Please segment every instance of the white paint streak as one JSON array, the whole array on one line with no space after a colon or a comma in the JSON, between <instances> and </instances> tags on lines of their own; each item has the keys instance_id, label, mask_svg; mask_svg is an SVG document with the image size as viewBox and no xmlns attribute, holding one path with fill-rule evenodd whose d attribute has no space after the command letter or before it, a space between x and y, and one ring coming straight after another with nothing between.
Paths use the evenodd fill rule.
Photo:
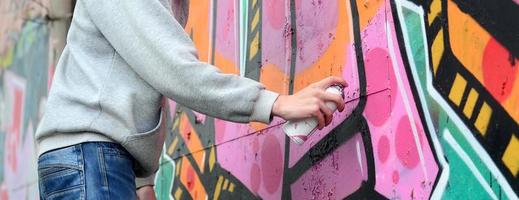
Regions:
<instances>
[{"instance_id":1,"label":"white paint streak","mask_svg":"<svg viewBox=\"0 0 519 200\"><path fill-rule=\"evenodd\" d=\"M423 90L420 88L423 88L419 79L412 52L410 45L410 38L407 31L407 27L404 18L401 7L405 7L416 12L423 17L424 13L422 7L417 6L407 1L395 0L397 7L399 19L401 19L400 23L405 42L405 46L407 53L407 55L412 73L414 82L420 89L417 90L422 107L429 132L434 148L435 153L441 167L441 173L436 186L433 191L430 199L441 199L441 197L444 193L448 180L450 173L450 168L448 163L445 159L442 147L437 136L428 106ZM424 69L428 70L428 56L427 40L424 21L420 20L420 26L422 33L425 61L426 65Z\"/></svg>"},{"instance_id":2,"label":"white paint streak","mask_svg":"<svg viewBox=\"0 0 519 200\"><path fill-rule=\"evenodd\" d=\"M359 140L357 140L356 143L357 156L360 169L361 169L361 173L364 177L364 174L362 162L361 151L360 147Z\"/></svg>"},{"instance_id":3,"label":"white paint streak","mask_svg":"<svg viewBox=\"0 0 519 200\"><path fill-rule=\"evenodd\" d=\"M388 48L393 68L399 89L401 95L404 103L404 107L407 113L411 128L413 133L415 145L416 145L420 161L421 166L424 176L426 182L429 182L428 174L425 167L425 163L424 159L423 152L419 139L418 132L415 121L413 112L412 111L407 92L405 89L398 66L397 60L394 50L395 46L394 46L390 27L387 20L385 24L386 26L386 33L388 44Z\"/></svg>"},{"instance_id":4,"label":"white paint streak","mask_svg":"<svg viewBox=\"0 0 519 200\"><path fill-rule=\"evenodd\" d=\"M248 14L248 10L246 9L241 9L244 7L249 8L248 7L248 1L240 1L239 5L239 11L240 15L239 20L240 25L239 32L240 37L238 38L238 42L240 50L238 53L240 58L239 62L240 64L240 76L245 76L246 60L246 53L247 43L247 28ZM240 5L245 4L244 6Z\"/></svg>"}]
</instances>

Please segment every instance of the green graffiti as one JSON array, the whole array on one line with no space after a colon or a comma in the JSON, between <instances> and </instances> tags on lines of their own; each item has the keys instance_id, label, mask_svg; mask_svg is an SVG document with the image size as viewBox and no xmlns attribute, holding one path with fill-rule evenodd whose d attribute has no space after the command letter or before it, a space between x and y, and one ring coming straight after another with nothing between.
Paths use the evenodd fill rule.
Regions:
<instances>
[{"instance_id":1,"label":"green graffiti","mask_svg":"<svg viewBox=\"0 0 519 200\"><path fill-rule=\"evenodd\" d=\"M174 176L175 170L175 164L166 153L164 151L160 159L161 166L156 174L155 183L155 191L157 199L165 200L168 199L173 199L172 195L171 195L175 174Z\"/></svg>"},{"instance_id":2,"label":"green graffiti","mask_svg":"<svg viewBox=\"0 0 519 200\"><path fill-rule=\"evenodd\" d=\"M463 131L467 131L463 123L458 123L452 119L457 117L455 113L442 105L441 101L445 101L438 95L433 95L437 93L432 86L432 69L429 67L426 42L426 36L423 16L423 10L411 9L404 6L405 2L401 4L397 2L397 7L401 12L399 16L407 53L409 60L410 67L413 72L413 78L417 86L418 91L421 95L422 108L427 111L425 117L430 119L432 128L431 134L437 134L441 145L434 147L443 149L443 155L448 164L443 171L449 171L448 180L444 183L439 182L435 189L442 190L439 194L442 199L455 199L459 198L470 199L509 199L513 194L505 195L501 188L509 185L498 182L495 173L500 173L492 170L488 166L493 164L484 161L481 156L482 152L476 151L469 140L474 140L472 143L477 143L474 138L468 138Z\"/></svg>"}]
</instances>

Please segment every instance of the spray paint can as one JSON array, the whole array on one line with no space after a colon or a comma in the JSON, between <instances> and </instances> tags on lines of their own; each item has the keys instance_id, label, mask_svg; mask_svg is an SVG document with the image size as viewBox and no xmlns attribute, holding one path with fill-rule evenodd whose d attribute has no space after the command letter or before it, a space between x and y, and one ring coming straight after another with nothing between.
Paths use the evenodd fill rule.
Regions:
<instances>
[{"instance_id":1,"label":"spray paint can","mask_svg":"<svg viewBox=\"0 0 519 200\"><path fill-rule=\"evenodd\" d=\"M313 117L292 121L288 121L282 126L282 130L288 135L291 140L300 145L304 142L314 133L317 128L318 124L318 118L314 117ZM327 92L335 94L340 95L344 98L343 87L340 85L332 85L326 89L326 93ZM334 112L336 111L337 107L335 103L330 101L331 102L325 102L325 105L329 108Z\"/></svg>"}]
</instances>

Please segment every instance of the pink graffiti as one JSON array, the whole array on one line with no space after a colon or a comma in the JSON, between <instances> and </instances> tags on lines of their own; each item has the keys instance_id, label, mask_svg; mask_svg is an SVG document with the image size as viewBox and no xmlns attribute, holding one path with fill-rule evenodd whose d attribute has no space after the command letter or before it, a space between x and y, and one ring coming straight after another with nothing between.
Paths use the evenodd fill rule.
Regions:
<instances>
[{"instance_id":1,"label":"pink graffiti","mask_svg":"<svg viewBox=\"0 0 519 200\"><path fill-rule=\"evenodd\" d=\"M367 178L367 169L365 152L363 151L358 152L357 146L364 150L364 146L360 132L352 138L332 153L327 156L324 160L315 165L302 176L291 187L292 195L292 199L339 199L347 196L356 191ZM336 178L338 177L345 177L343 178Z\"/></svg>"},{"instance_id":2,"label":"pink graffiti","mask_svg":"<svg viewBox=\"0 0 519 200\"><path fill-rule=\"evenodd\" d=\"M10 104L10 115L11 115L7 124L6 130L5 149L4 166L9 169L15 172L18 168L18 149L20 144L23 118L25 97L25 80L15 74L10 72L6 72L4 76L4 84L6 88L8 96L7 97L7 103Z\"/></svg>"},{"instance_id":3,"label":"pink graffiti","mask_svg":"<svg viewBox=\"0 0 519 200\"><path fill-rule=\"evenodd\" d=\"M432 149L425 140L426 136L411 90L401 58L391 16L390 7L380 9L368 27L362 32L363 46L366 50L365 57L368 86L383 83L390 89L376 94L369 95L364 114L368 121L373 144L373 150L377 156L375 160L376 182L375 190L387 197L392 197L397 194L399 198L428 198L432 190L432 185L439 170L438 165L434 160ZM411 118L413 119L415 128L411 127ZM390 51L394 52L394 58L390 55ZM422 152L423 158L420 158L419 152ZM386 31L386 24L391 28ZM402 81L401 85L397 84L398 80ZM419 138L416 144L415 137Z\"/></svg>"},{"instance_id":4,"label":"pink graffiti","mask_svg":"<svg viewBox=\"0 0 519 200\"><path fill-rule=\"evenodd\" d=\"M237 37L236 22L235 16L237 15L234 8L235 5L233 1L225 1L223 2L219 2L216 8L218 13L216 21L217 21L216 32L215 46L217 53L222 54L226 59L233 60L237 59L236 56L236 52L237 48L236 43L238 41Z\"/></svg>"},{"instance_id":5,"label":"pink graffiti","mask_svg":"<svg viewBox=\"0 0 519 200\"><path fill-rule=\"evenodd\" d=\"M325 51L333 40L333 36L335 32L335 27L337 27L338 16L338 5L339 1L305 1L297 0L295 4L297 34L297 47L296 72L300 72L313 64Z\"/></svg>"},{"instance_id":6,"label":"pink graffiti","mask_svg":"<svg viewBox=\"0 0 519 200\"><path fill-rule=\"evenodd\" d=\"M218 164L235 177L251 192L264 199L280 199L284 189L288 189L293 199L333 199L346 197L353 194L368 180L374 180L374 191L388 198L429 198L439 169L428 141L425 125L421 120L402 59L397 41L388 0L384 6L380 7L375 16L360 32L362 44L362 52L357 52L352 38L343 45L332 60L341 67L341 75L350 82L345 91L346 109L341 113L337 112L331 125L317 132L302 145L291 143L286 147L286 138L280 127L282 120L276 118L268 127L258 128L250 125L233 123L215 119L215 140ZM289 1L262 1L261 45L262 65L273 65L288 76L290 72L292 47L296 48L295 66L296 76L320 60L334 42L334 36L338 36L338 1L305 1L295 0L295 12L297 33L296 44L291 44L291 31ZM366 104L361 117L367 120L367 133L352 132L335 134L353 134L350 138L303 172L289 186L283 185L287 174L319 142L349 117L352 112L359 107L362 98L366 98ZM218 2L217 28L215 52L237 64L239 63L235 24L235 1ZM367 97L360 97L361 79L365 79ZM360 77L359 64L364 64L365 77ZM349 27L350 33L341 33L353 36L354 27ZM358 53L362 53L363 57L357 57Z\"/></svg>"}]
</instances>

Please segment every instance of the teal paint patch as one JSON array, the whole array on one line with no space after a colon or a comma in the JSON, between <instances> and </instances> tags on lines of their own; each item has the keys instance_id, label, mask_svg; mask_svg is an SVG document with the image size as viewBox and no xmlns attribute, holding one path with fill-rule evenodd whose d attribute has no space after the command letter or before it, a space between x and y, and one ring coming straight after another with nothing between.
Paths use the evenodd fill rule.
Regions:
<instances>
[{"instance_id":1,"label":"teal paint patch","mask_svg":"<svg viewBox=\"0 0 519 200\"><path fill-rule=\"evenodd\" d=\"M156 174L155 181L155 192L157 199L165 200L168 199L170 200L173 199L172 194L171 196L172 191L171 191L174 183L175 171L175 164L165 152L163 152L163 153L160 160L161 165L159 169Z\"/></svg>"}]
</instances>

